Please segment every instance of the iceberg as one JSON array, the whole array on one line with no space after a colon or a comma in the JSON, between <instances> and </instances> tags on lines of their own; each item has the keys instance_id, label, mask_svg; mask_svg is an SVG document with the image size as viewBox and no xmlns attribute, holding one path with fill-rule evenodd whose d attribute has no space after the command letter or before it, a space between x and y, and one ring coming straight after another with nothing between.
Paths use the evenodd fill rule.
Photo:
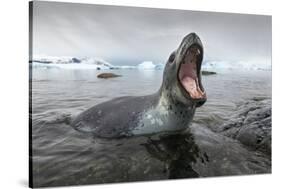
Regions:
<instances>
[{"instance_id":1,"label":"iceberg","mask_svg":"<svg viewBox=\"0 0 281 189\"><path fill-rule=\"evenodd\" d=\"M156 67L155 63L154 65L152 61L145 61L137 65L137 68L142 70L146 70L149 69L149 70L157 68Z\"/></svg>"},{"instance_id":2,"label":"iceberg","mask_svg":"<svg viewBox=\"0 0 281 189\"><path fill-rule=\"evenodd\" d=\"M140 69L144 70L147 69L154 69L156 67L153 63L152 61L145 61L137 65L137 68Z\"/></svg>"},{"instance_id":3,"label":"iceberg","mask_svg":"<svg viewBox=\"0 0 281 189\"><path fill-rule=\"evenodd\" d=\"M202 63L202 70L215 71L219 71L238 70L242 71L257 70L271 70L271 63L266 60L256 60L244 61L240 60L242 61L206 61Z\"/></svg>"}]
</instances>

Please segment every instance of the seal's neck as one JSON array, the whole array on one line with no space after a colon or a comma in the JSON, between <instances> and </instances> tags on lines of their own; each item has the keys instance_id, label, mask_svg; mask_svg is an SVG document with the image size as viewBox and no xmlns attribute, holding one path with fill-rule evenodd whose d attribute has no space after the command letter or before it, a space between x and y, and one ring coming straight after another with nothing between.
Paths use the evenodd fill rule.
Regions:
<instances>
[{"instance_id":1,"label":"seal's neck","mask_svg":"<svg viewBox=\"0 0 281 189\"><path fill-rule=\"evenodd\" d=\"M189 105L185 104L175 101L170 94L160 90L158 92L148 97L154 99L150 107L145 111L141 114L139 123L137 129L136 127L133 131L134 134L148 134L169 131L180 131L188 128L189 124L192 119L195 112L195 104L191 104Z\"/></svg>"},{"instance_id":2,"label":"seal's neck","mask_svg":"<svg viewBox=\"0 0 281 189\"><path fill-rule=\"evenodd\" d=\"M175 111L176 109L185 111L186 110L190 111L191 110L195 110L196 106L196 103L191 100L185 99L186 98L182 95L178 95L182 92L177 88L170 88L166 87L162 84L160 88L156 93L155 96L159 97L158 98L156 105L162 109L165 109Z\"/></svg>"},{"instance_id":3,"label":"seal's neck","mask_svg":"<svg viewBox=\"0 0 281 189\"><path fill-rule=\"evenodd\" d=\"M181 121L187 118L190 119L190 116L191 115L193 116L194 113L196 108L196 104L191 102L186 102L188 103L184 104L176 100L168 93L162 92L160 96L159 94L159 99L155 109L157 111L161 114L169 115L170 119L172 117L175 119L181 120ZM188 115L189 115L189 116L185 116Z\"/></svg>"}]
</instances>

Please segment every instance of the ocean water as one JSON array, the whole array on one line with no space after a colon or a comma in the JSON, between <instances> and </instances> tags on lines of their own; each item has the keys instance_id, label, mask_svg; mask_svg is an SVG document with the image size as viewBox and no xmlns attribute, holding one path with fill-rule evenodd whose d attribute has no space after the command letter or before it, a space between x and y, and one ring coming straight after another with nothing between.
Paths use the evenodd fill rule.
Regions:
<instances>
[{"instance_id":1,"label":"ocean water","mask_svg":"<svg viewBox=\"0 0 281 189\"><path fill-rule=\"evenodd\" d=\"M32 134L32 161L33 183L35 187L42 186L52 186L108 183L134 181L143 181L165 179L188 178L265 173L271 173L271 159L264 154L248 148L237 141L213 132L210 128L219 127L230 118L238 104L246 102L253 98L260 98L271 99L271 71L249 71L245 72L229 71L208 76L203 76L202 81L207 94L208 100L203 106L197 109L190 129L180 135L154 136L147 137L143 136L128 138L107 140L94 138L88 134L80 133L72 128L69 123L77 114L99 103L121 96L134 96L151 94L160 88L163 70L140 70L136 69L120 70L108 70L122 76L122 77L107 79L98 79L96 75L105 71L88 70L41 69L37 68L32 70L32 124L31 128Z\"/></svg>"}]
</instances>

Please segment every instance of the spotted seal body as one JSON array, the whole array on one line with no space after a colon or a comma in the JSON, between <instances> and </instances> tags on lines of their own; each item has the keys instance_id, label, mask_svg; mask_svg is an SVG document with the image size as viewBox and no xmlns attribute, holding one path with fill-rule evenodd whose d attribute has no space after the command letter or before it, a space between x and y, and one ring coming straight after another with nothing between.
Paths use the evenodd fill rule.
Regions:
<instances>
[{"instance_id":1,"label":"spotted seal body","mask_svg":"<svg viewBox=\"0 0 281 189\"><path fill-rule=\"evenodd\" d=\"M71 123L72 127L79 131L92 133L95 137L114 138L137 135L152 134L162 132L180 131L187 128L194 115L196 107L203 105L207 98L201 82L201 65L203 57L203 47L200 38L194 33L189 33L182 41L178 49L171 54L166 64L164 71L162 84L159 90L155 94L144 96L130 96L117 98L97 105L83 112Z\"/></svg>"}]
</instances>

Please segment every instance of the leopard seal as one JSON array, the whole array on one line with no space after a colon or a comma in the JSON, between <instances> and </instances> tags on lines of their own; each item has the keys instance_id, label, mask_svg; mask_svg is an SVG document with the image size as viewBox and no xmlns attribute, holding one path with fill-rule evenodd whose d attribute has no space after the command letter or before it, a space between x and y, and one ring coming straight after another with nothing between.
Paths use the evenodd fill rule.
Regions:
<instances>
[{"instance_id":1,"label":"leopard seal","mask_svg":"<svg viewBox=\"0 0 281 189\"><path fill-rule=\"evenodd\" d=\"M75 129L79 131L93 134L95 137L106 138L113 138L126 137L138 135L146 135L158 133L176 132L185 130L189 125L194 115L196 108L202 106L205 102L207 98L206 93L201 82L201 66L203 58L203 46L199 37L195 33L191 33L184 37L178 48L170 55L164 68L162 85L158 91L153 94L145 96L127 96L118 98L105 102L99 104L81 113L72 121L71 126Z\"/></svg>"}]
</instances>

